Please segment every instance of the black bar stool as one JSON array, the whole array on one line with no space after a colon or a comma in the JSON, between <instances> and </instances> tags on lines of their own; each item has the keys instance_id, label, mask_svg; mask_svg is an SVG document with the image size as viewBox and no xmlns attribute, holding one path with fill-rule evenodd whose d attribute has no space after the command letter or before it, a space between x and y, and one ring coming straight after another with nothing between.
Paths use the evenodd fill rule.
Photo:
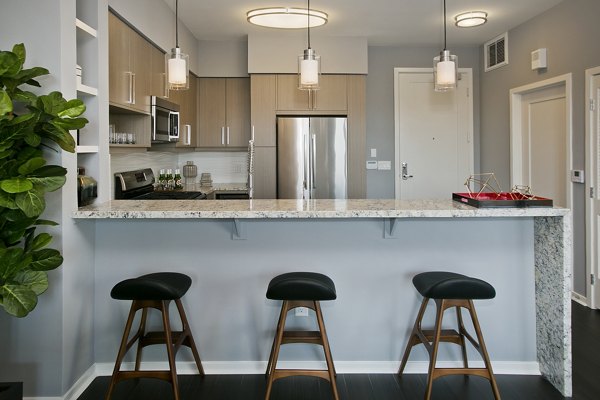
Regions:
<instances>
[{"instance_id":1,"label":"black bar stool","mask_svg":"<svg viewBox=\"0 0 600 400\"><path fill-rule=\"evenodd\" d=\"M266 374L268 378L265 400L269 400L274 380L282 378L299 375L320 377L329 381L333 392L334 399L339 400L335 378L336 374L320 306L320 301L335 300L337 296L334 283L330 278L322 274L307 272L293 272L280 275L270 281L266 295L268 299L283 301L276 333L269 358ZM288 343L307 343L321 345L323 348L327 365L327 370L276 369L280 346ZM304 307L314 310L316 314L319 331L284 331L287 312L298 307Z\"/></svg>"},{"instance_id":2,"label":"black bar stool","mask_svg":"<svg viewBox=\"0 0 600 400\"><path fill-rule=\"evenodd\" d=\"M413 346L423 343L430 354L430 359L425 399L430 400L433 382L437 378L449 375L475 375L483 377L489 380L496 400L500 400L500 395L486 348L472 299L493 299L496 294L495 289L487 282L459 274L448 272L426 272L414 276L413 283L416 289L424 297L419 311L398 372L402 375ZM436 364L439 342L449 342L461 345L464 368L436 368ZM437 308L435 326L433 330L422 330L421 323L429 299L434 299ZM486 368L469 368L465 344L465 337L476 348L482 357ZM444 310L452 307L456 308L459 330L441 330ZM478 341L469 334L464 327L461 313L461 307L467 309L471 317Z\"/></svg>"},{"instance_id":3,"label":"black bar stool","mask_svg":"<svg viewBox=\"0 0 600 400\"><path fill-rule=\"evenodd\" d=\"M106 400L110 399L114 387L119 381L134 378L155 378L169 381L172 385L175 400L179 400L179 394L175 358L177 352L182 345L190 347L200 375L204 377L204 372L196 346L180 299L187 291L191 285L191 278L181 273L161 272L141 276L137 278L124 280L115 285L111 292L111 297L120 300L132 300L131 308L117 357L112 377L106 396ZM140 371L142 349L147 346L157 344L166 344L170 370L166 371ZM161 311L164 331L146 332L146 324L147 314L149 307ZM134 371L120 371L121 364L126 353L137 341L137 351ZM182 323L182 331L172 331L170 326L169 307L171 301L175 301ZM132 338L128 340L135 314L142 308L142 314L138 331Z\"/></svg>"}]
</instances>

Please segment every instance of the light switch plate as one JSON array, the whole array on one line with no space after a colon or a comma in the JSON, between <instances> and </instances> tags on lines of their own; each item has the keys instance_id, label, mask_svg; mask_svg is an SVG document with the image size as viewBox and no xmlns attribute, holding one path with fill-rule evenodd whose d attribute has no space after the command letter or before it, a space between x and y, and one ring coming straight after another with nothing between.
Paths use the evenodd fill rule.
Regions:
<instances>
[{"instance_id":1,"label":"light switch plate","mask_svg":"<svg viewBox=\"0 0 600 400\"><path fill-rule=\"evenodd\" d=\"M377 149L375 148L371 148L370 151L370 157L375 158L377 157Z\"/></svg>"},{"instance_id":2,"label":"light switch plate","mask_svg":"<svg viewBox=\"0 0 600 400\"><path fill-rule=\"evenodd\" d=\"M378 169L381 170L391 170L391 161L378 161Z\"/></svg>"},{"instance_id":3,"label":"light switch plate","mask_svg":"<svg viewBox=\"0 0 600 400\"><path fill-rule=\"evenodd\" d=\"M366 161L366 169L369 170L374 170L378 169L378 162L376 161Z\"/></svg>"}]
</instances>

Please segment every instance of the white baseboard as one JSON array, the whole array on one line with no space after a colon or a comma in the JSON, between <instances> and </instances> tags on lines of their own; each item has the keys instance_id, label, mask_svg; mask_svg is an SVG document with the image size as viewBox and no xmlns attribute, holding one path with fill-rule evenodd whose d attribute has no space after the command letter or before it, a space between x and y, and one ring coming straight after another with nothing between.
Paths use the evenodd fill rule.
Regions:
<instances>
[{"instance_id":1,"label":"white baseboard","mask_svg":"<svg viewBox=\"0 0 600 400\"><path fill-rule=\"evenodd\" d=\"M264 374L267 365L267 361L208 361L202 363L206 373L211 375ZM97 376L111 376L114 367L114 363L96 363L90 367L62 397L25 397L24 400L76 400ZM399 362L395 361L335 361L337 373L344 374L386 374L397 373L399 366ZM492 363L495 375L540 375L539 362L518 362L498 361ZM325 369L325 362L311 361L298 362L291 361L278 362L278 367L285 369ZM405 373L410 374L426 374L428 370L428 361L413 361L406 364ZM198 370L193 362L177 362L177 374L186 375L198 374ZM147 362L142 364L142 369L151 370L168 370L168 362ZM462 368L462 362L441 361L437 363L438 367L451 368ZM123 363L122 370L132 370L135 363ZM469 363L473 368L483 368L483 361Z\"/></svg>"},{"instance_id":2,"label":"white baseboard","mask_svg":"<svg viewBox=\"0 0 600 400\"><path fill-rule=\"evenodd\" d=\"M589 303L587 297L584 296L578 293L573 291L572 294L572 300L586 307L589 307Z\"/></svg>"}]
</instances>

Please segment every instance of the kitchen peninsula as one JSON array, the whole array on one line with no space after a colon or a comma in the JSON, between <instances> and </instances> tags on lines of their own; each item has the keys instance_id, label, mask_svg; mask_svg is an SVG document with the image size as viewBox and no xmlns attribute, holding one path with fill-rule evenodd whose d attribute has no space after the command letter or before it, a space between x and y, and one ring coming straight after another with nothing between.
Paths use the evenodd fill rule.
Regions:
<instances>
[{"instance_id":1,"label":"kitchen peninsula","mask_svg":"<svg viewBox=\"0 0 600 400\"><path fill-rule=\"evenodd\" d=\"M570 284L572 235L570 211L558 208L480 209L450 201L348 200L266 200L192 201L113 201L80 209L73 214L78 224L95 224L95 285L96 363L112 364L127 306L108 300L111 286L122 279L160 270L176 270L190 275L195 283L186 297L191 323L208 373L262 373L268 354L279 305L264 298L267 282L278 273L300 270L322 272L333 278L338 289L338 301L323 305L333 354L339 372L392 372L396 369L420 300L410 284L413 274L430 270L449 270L485 279L497 289L497 298L477 304L479 317L496 373L536 374L537 368L564 396L571 396ZM410 361L408 371L424 372L426 353L421 348ZM444 347L439 360L459 360L458 349ZM306 360L292 348L282 354L283 360ZM291 317L300 326L304 321L299 317Z\"/></svg>"}]
</instances>

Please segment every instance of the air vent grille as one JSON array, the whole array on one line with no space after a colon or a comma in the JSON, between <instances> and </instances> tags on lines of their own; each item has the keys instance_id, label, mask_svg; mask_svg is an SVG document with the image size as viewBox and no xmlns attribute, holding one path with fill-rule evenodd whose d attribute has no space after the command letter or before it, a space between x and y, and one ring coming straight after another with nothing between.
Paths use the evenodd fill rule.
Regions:
<instances>
[{"instance_id":1,"label":"air vent grille","mask_svg":"<svg viewBox=\"0 0 600 400\"><path fill-rule=\"evenodd\" d=\"M507 48L508 42L508 36L506 32L488 42L484 45L485 63L485 72L501 67L508 64L508 52Z\"/></svg>"}]
</instances>

